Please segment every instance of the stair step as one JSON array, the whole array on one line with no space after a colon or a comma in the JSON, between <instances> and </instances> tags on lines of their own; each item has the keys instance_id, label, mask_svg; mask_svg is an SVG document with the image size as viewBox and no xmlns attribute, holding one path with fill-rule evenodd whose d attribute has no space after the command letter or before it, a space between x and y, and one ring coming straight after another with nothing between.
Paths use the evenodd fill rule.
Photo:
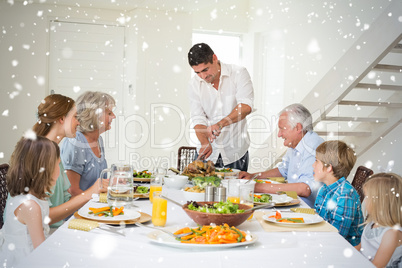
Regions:
<instances>
[{"instance_id":1,"label":"stair step","mask_svg":"<svg viewBox=\"0 0 402 268\"><path fill-rule=\"evenodd\" d=\"M380 118L362 117L325 117L327 118L323 118L322 121L345 121L350 122L348 121L363 122L367 122L384 123L388 121L388 119L386 118Z\"/></svg>"},{"instance_id":2,"label":"stair step","mask_svg":"<svg viewBox=\"0 0 402 268\"><path fill-rule=\"evenodd\" d=\"M402 84L401 86L389 85L379 85L379 86L375 84L363 83L358 83L355 88L375 89L382 90L402 90Z\"/></svg>"},{"instance_id":3,"label":"stair step","mask_svg":"<svg viewBox=\"0 0 402 268\"><path fill-rule=\"evenodd\" d=\"M375 70L387 72L402 72L402 66L392 65L381 64L377 64L374 68Z\"/></svg>"},{"instance_id":4,"label":"stair step","mask_svg":"<svg viewBox=\"0 0 402 268\"><path fill-rule=\"evenodd\" d=\"M379 107L396 108L402 108L402 103L398 103L382 102L378 102L360 101L353 101L343 100L338 103L340 105L351 105L356 106L354 105L361 106L370 106Z\"/></svg>"},{"instance_id":5,"label":"stair step","mask_svg":"<svg viewBox=\"0 0 402 268\"><path fill-rule=\"evenodd\" d=\"M396 53L402 53L402 44L398 44L389 52Z\"/></svg>"},{"instance_id":6,"label":"stair step","mask_svg":"<svg viewBox=\"0 0 402 268\"><path fill-rule=\"evenodd\" d=\"M330 136L334 135L339 136L349 136L366 137L371 136L371 132L357 132L339 131L335 131L337 132L331 131L314 131L320 136Z\"/></svg>"}]
</instances>

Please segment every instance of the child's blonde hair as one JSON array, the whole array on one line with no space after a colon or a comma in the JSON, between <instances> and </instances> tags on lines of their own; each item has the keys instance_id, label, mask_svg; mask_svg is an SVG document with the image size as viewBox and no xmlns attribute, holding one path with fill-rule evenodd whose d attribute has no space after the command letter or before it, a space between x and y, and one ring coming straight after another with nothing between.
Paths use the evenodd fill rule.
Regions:
<instances>
[{"instance_id":1,"label":"child's blonde hair","mask_svg":"<svg viewBox=\"0 0 402 268\"><path fill-rule=\"evenodd\" d=\"M350 148L347 144L341 141L334 140L324 142L317 147L316 152L316 158L324 163L324 168L331 164L333 171L333 176L339 179L343 177L347 178L355 163L357 158L354 150Z\"/></svg>"},{"instance_id":2,"label":"child's blonde hair","mask_svg":"<svg viewBox=\"0 0 402 268\"><path fill-rule=\"evenodd\" d=\"M10 167L6 177L7 183L7 189L12 197L21 194L26 194L30 191L38 198L43 199L49 195L46 193L51 193L52 183L52 177L55 167L60 156L58 144L42 136L37 136L36 139L32 139L23 137L17 144L10 160Z\"/></svg>"},{"instance_id":3,"label":"child's blonde hair","mask_svg":"<svg viewBox=\"0 0 402 268\"><path fill-rule=\"evenodd\" d=\"M402 227L402 177L393 173L378 173L370 176L364 184L363 189L365 196L366 207L368 210L368 214L366 222L374 222L382 226L394 226L398 223Z\"/></svg>"}]
</instances>

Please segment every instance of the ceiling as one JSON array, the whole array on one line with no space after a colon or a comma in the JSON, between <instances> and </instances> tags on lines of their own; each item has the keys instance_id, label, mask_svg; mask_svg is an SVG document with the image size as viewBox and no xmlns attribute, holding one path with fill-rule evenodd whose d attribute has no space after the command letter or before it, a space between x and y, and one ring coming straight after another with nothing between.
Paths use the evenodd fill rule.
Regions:
<instances>
[{"instance_id":1,"label":"ceiling","mask_svg":"<svg viewBox=\"0 0 402 268\"><path fill-rule=\"evenodd\" d=\"M230 3L232 0L94 0L77 0L75 1L69 0L17 0L15 1L24 2L42 4L59 5L81 7L86 7L117 10L128 11L138 8L143 8L161 10L169 10L190 12L191 11L196 11L204 8L223 3Z\"/></svg>"}]
</instances>

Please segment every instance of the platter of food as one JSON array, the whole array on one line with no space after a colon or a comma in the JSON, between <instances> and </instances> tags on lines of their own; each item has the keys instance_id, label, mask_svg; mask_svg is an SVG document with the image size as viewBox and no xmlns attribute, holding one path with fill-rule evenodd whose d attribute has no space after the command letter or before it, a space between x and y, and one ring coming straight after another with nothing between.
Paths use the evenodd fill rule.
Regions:
<instances>
[{"instance_id":1,"label":"platter of food","mask_svg":"<svg viewBox=\"0 0 402 268\"><path fill-rule=\"evenodd\" d=\"M133 173L133 181L136 182L150 182L151 177L152 173L147 170L139 171L134 170Z\"/></svg>"},{"instance_id":2,"label":"platter of food","mask_svg":"<svg viewBox=\"0 0 402 268\"><path fill-rule=\"evenodd\" d=\"M255 179L256 183L261 183L276 184L282 184L279 182L268 179L256 179L256 181Z\"/></svg>"},{"instance_id":3,"label":"platter of food","mask_svg":"<svg viewBox=\"0 0 402 268\"><path fill-rule=\"evenodd\" d=\"M257 193L255 194L254 195L254 203L256 204L260 204L269 203L271 202L276 204L274 205L284 205L284 204L292 202L294 199L285 194L281 195L275 194L271 194Z\"/></svg>"},{"instance_id":4,"label":"platter of food","mask_svg":"<svg viewBox=\"0 0 402 268\"><path fill-rule=\"evenodd\" d=\"M227 168L216 168L215 171L215 175L223 179L226 176L237 176L240 172L241 171L237 169Z\"/></svg>"},{"instance_id":5,"label":"platter of food","mask_svg":"<svg viewBox=\"0 0 402 268\"><path fill-rule=\"evenodd\" d=\"M204 162L200 160L195 160L185 167L181 175L183 175L187 176L191 179L195 177L213 176L217 175L215 173L215 167L213 162L211 161Z\"/></svg>"},{"instance_id":6,"label":"platter of food","mask_svg":"<svg viewBox=\"0 0 402 268\"><path fill-rule=\"evenodd\" d=\"M135 185L134 188L134 198L138 198L143 199L149 198L149 187L145 186L141 186Z\"/></svg>"},{"instance_id":7,"label":"platter of food","mask_svg":"<svg viewBox=\"0 0 402 268\"><path fill-rule=\"evenodd\" d=\"M137 219L141 217L141 213L133 209L129 209L122 207L115 207L106 205L101 203L97 205L93 203L89 204L88 203L78 210L78 215L86 219L95 220L99 220L103 222L113 222L128 221L132 221Z\"/></svg>"},{"instance_id":8,"label":"platter of food","mask_svg":"<svg viewBox=\"0 0 402 268\"><path fill-rule=\"evenodd\" d=\"M316 224L321 222L324 220L319 215L315 214L314 215L310 214L301 213L285 212L282 213L278 211L274 212L273 212L263 215L263 219L268 222L284 226L293 227L303 226L307 225Z\"/></svg>"},{"instance_id":9,"label":"platter of food","mask_svg":"<svg viewBox=\"0 0 402 268\"><path fill-rule=\"evenodd\" d=\"M185 249L192 248L212 248L210 249L229 248L249 245L257 242L257 237L249 232L245 232L234 227L230 227L227 225L208 226L186 227L176 231L174 230L169 230L178 234L192 232L194 233L178 239L160 231L153 231L147 235L151 242L166 246Z\"/></svg>"}]
</instances>

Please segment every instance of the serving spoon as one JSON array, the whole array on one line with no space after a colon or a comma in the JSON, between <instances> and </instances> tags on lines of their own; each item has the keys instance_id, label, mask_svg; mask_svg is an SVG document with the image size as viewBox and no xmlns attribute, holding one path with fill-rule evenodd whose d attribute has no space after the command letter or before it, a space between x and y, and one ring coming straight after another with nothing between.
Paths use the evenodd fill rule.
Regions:
<instances>
[{"instance_id":1,"label":"serving spoon","mask_svg":"<svg viewBox=\"0 0 402 268\"><path fill-rule=\"evenodd\" d=\"M263 208L271 208L275 206L275 203L271 202L272 203L269 203L253 207L244 211L244 213L247 212Z\"/></svg>"},{"instance_id":2,"label":"serving spoon","mask_svg":"<svg viewBox=\"0 0 402 268\"><path fill-rule=\"evenodd\" d=\"M146 227L151 229L155 229L165 233L176 238L179 238L193 234L193 232L184 233L180 234L177 234L177 235L173 233L163 229L150 226L145 225L139 222L137 222L134 224L140 227Z\"/></svg>"}]
</instances>

